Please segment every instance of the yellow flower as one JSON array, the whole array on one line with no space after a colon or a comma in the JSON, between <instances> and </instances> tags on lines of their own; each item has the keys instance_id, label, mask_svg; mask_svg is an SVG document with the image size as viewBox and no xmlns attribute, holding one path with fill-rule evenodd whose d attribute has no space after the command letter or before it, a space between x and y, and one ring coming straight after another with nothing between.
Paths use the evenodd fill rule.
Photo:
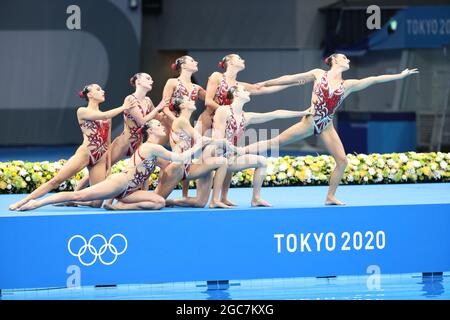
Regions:
<instances>
[{"instance_id":1,"label":"yellow flower","mask_svg":"<svg viewBox=\"0 0 450 320\"><path fill-rule=\"evenodd\" d=\"M294 169L290 167L288 170L288 176L292 176L290 177L294 176L295 172L295 170Z\"/></svg>"},{"instance_id":2,"label":"yellow flower","mask_svg":"<svg viewBox=\"0 0 450 320\"><path fill-rule=\"evenodd\" d=\"M244 169L244 174L253 175L254 171L254 169L250 168L245 170Z\"/></svg>"},{"instance_id":3,"label":"yellow flower","mask_svg":"<svg viewBox=\"0 0 450 320\"><path fill-rule=\"evenodd\" d=\"M304 182L306 179L306 174L305 170L300 170L302 171L298 171L296 174L296 176L300 181Z\"/></svg>"},{"instance_id":4,"label":"yellow flower","mask_svg":"<svg viewBox=\"0 0 450 320\"><path fill-rule=\"evenodd\" d=\"M422 168L422 170L423 174L427 176L428 177L430 177L432 173L431 174L431 170L430 167L426 166Z\"/></svg>"}]
</instances>

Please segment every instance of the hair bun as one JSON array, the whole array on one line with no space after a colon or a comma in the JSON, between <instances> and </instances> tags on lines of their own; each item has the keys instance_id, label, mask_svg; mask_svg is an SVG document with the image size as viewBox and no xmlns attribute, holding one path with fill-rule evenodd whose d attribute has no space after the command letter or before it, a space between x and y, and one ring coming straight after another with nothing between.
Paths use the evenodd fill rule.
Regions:
<instances>
[{"instance_id":1,"label":"hair bun","mask_svg":"<svg viewBox=\"0 0 450 320\"><path fill-rule=\"evenodd\" d=\"M85 96L83 92L84 91L80 91L78 94L80 98L84 98Z\"/></svg>"},{"instance_id":2,"label":"hair bun","mask_svg":"<svg viewBox=\"0 0 450 320\"><path fill-rule=\"evenodd\" d=\"M173 63L171 65L171 69L174 71L178 70L177 69L177 64Z\"/></svg>"},{"instance_id":3,"label":"hair bun","mask_svg":"<svg viewBox=\"0 0 450 320\"><path fill-rule=\"evenodd\" d=\"M130 79L129 81L130 85L134 86L135 84L135 77L134 76L131 78Z\"/></svg>"},{"instance_id":4,"label":"hair bun","mask_svg":"<svg viewBox=\"0 0 450 320\"><path fill-rule=\"evenodd\" d=\"M223 60L219 62L218 65L219 68L224 69L224 61Z\"/></svg>"}]
</instances>

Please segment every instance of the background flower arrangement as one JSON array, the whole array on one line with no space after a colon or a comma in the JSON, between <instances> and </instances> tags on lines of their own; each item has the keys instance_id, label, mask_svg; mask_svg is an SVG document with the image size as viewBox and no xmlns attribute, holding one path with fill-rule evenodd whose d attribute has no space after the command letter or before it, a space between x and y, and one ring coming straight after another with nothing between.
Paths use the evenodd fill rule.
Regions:
<instances>
[{"instance_id":1,"label":"background flower arrangement","mask_svg":"<svg viewBox=\"0 0 450 320\"><path fill-rule=\"evenodd\" d=\"M445 182L450 181L450 153L433 152L429 153L422 153L409 152L405 153L379 154L347 154L348 165L341 183L348 184L403 183L428 182ZM268 158L267 174L263 186L327 185L329 177L336 163L331 156L323 155L321 156L309 156ZM67 160L61 160L51 163L47 161L41 162L26 162L20 161L0 162L0 193L29 193L39 186L52 178L62 167ZM234 174L231 183L233 187L244 187L251 186L254 169L247 169ZM54 191L71 191L79 180L86 174L87 168L63 183ZM150 178L150 189L155 189L160 170L158 166ZM125 161L121 161L113 166L112 173L121 172L125 167ZM195 183L191 181L189 186L194 187Z\"/></svg>"}]
</instances>

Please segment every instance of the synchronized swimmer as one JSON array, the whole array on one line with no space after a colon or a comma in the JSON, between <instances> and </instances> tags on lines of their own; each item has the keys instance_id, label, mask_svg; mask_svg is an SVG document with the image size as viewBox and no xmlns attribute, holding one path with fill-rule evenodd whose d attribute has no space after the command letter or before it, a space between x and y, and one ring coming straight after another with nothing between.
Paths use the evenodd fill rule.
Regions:
<instances>
[{"instance_id":1,"label":"synchronized swimmer","mask_svg":"<svg viewBox=\"0 0 450 320\"><path fill-rule=\"evenodd\" d=\"M9 210L26 211L50 204L100 206L110 210L157 210L167 206L205 207L213 190L210 207L230 208L236 205L227 198L232 172L254 167L252 206L271 206L260 194L265 175L266 158L259 153L304 139L312 135L317 135L335 161L336 165L330 177L329 188L325 200L325 205L345 205L334 196L347 166L346 152L333 124L333 117L345 98L351 93L362 90L374 84L403 79L410 75L418 73L418 69L406 69L398 74L374 76L361 79L343 79L341 74L350 68L350 61L344 54L335 53L324 59L330 70L315 69L302 73L283 76L254 84L237 81L237 74L245 68L245 61L237 54L226 55L219 63L224 73L214 72L209 78L206 90L192 82L192 74L198 71L198 62L189 56L179 57L172 66L173 70L179 72L179 77L167 80L161 102L155 107L146 94L152 89L153 81L150 75L144 72L136 74L129 81L136 89L134 93L126 97L122 106L105 112L99 110L99 105L105 101L105 93L99 85L93 84L84 87L79 96L88 101L88 106L77 109L77 117L84 139L83 143L55 176L23 199L11 205ZM310 107L303 111L278 110L266 113L244 112L244 105L250 101L250 95L268 94L314 81ZM302 118L297 123L270 140L260 141L241 147L247 125L292 117ZM90 173L79 182L74 192L62 192L37 200L86 167ZM111 142L111 118L124 113L124 132ZM205 101L205 110L200 116L195 127L191 127L191 115L196 109L195 103L199 98ZM158 185L154 192L148 192L149 177L157 165L161 168ZM111 165L128 156L126 169L122 173L111 174ZM178 199L166 199L179 182L183 180L183 197ZM187 192L189 180L196 180L197 197L189 197ZM171 152L161 145L170 142Z\"/></svg>"}]
</instances>

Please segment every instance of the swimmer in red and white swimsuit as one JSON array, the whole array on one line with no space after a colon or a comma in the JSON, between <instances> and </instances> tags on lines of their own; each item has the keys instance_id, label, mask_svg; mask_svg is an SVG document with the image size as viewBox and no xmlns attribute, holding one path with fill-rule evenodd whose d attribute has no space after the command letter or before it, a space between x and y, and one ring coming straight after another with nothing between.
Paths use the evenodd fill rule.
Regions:
<instances>
[{"instance_id":1,"label":"swimmer in red and white swimsuit","mask_svg":"<svg viewBox=\"0 0 450 320\"><path fill-rule=\"evenodd\" d=\"M117 202L105 205L105 209L116 210L158 210L165 206L165 200L154 192L150 192L141 188L149 178L155 167L157 158L161 158L175 162L182 163L191 158L194 153L198 151L211 142L211 140L204 139L195 145L190 149L180 154L168 151L163 147L156 143L160 138L166 134L164 128L158 120L153 119L147 124L143 126L144 138L147 138L146 142L141 145L136 151L132 158L128 160L126 169L122 172L111 175L108 179L79 191L57 193L41 200L31 200L20 208L21 211L32 210L46 205L70 201L83 202L116 198Z\"/></svg>"},{"instance_id":2,"label":"swimmer in red and white swimsuit","mask_svg":"<svg viewBox=\"0 0 450 320\"><path fill-rule=\"evenodd\" d=\"M278 110L265 113L246 112L242 109L246 103L250 101L250 92L242 85L230 89L228 94L234 102L230 105L225 105L218 108L214 119L213 136L214 139L226 138L229 144L236 147L245 142L245 133L248 125L267 122L271 120L304 116L310 114L308 111L298 111ZM236 154L234 150L227 150L225 154L228 161L228 172L230 175L234 172L250 168L255 168L253 183L253 195L251 201L251 206L269 206L271 204L261 198L261 189L265 177L266 163L266 158L260 155L248 154ZM229 201L227 198L230 183L223 184L222 195L222 202Z\"/></svg>"},{"instance_id":3,"label":"swimmer in red and white swimsuit","mask_svg":"<svg viewBox=\"0 0 450 320\"><path fill-rule=\"evenodd\" d=\"M196 128L202 135L210 136L213 125L215 110L223 105L230 105L233 101L226 95L230 88L241 84L252 95L257 95L274 93L285 89L297 84L282 85L280 86L274 86L269 88L260 86L260 85L237 81L237 76L239 72L245 69L245 60L236 54L229 54L222 59L219 63L219 68L223 69L224 73L215 72L209 77L206 90L205 105L206 103L205 109L199 118Z\"/></svg>"},{"instance_id":4,"label":"swimmer in red and white swimsuit","mask_svg":"<svg viewBox=\"0 0 450 320\"><path fill-rule=\"evenodd\" d=\"M161 103L155 108L151 100L146 96L149 91L151 91L153 84L153 80L149 74L145 73L136 73L130 80L130 84L136 88L135 92L127 97L126 99L132 100L135 107L124 111L124 129L122 133L114 139L111 145L111 155L108 169L120 160L126 157L130 157L136 151L142 140L142 134L139 132L143 124L151 119L156 118L158 114L164 107L164 103ZM89 175L86 175L83 179L79 181L75 190L76 191L80 190L87 186L89 181ZM164 163L160 161L159 166L164 167Z\"/></svg>"},{"instance_id":5,"label":"swimmer in red and white swimsuit","mask_svg":"<svg viewBox=\"0 0 450 320\"><path fill-rule=\"evenodd\" d=\"M246 122L244 113L242 113L241 118L238 125L232 106L230 104L229 109L229 114L227 118L225 124L225 136L227 140L234 146L238 146L238 143L244 136L246 128ZM226 158L230 158L234 156L233 152L226 152Z\"/></svg>"},{"instance_id":6,"label":"swimmer in red and white swimsuit","mask_svg":"<svg viewBox=\"0 0 450 320\"><path fill-rule=\"evenodd\" d=\"M87 139L88 143L87 148L89 152L89 159L90 157L89 165L94 166L103 156L107 152L109 145L110 121L108 120L84 120L80 125L81 130L83 134Z\"/></svg>"},{"instance_id":7,"label":"swimmer in red and white swimsuit","mask_svg":"<svg viewBox=\"0 0 450 320\"><path fill-rule=\"evenodd\" d=\"M346 154L342 143L333 125L333 117L345 98L350 94L364 89L374 84L402 79L410 75L418 73L417 69L406 69L398 74L374 76L362 79L354 79L344 80L341 74L350 68L350 61L344 54L333 54L325 59L325 63L331 68L327 71L320 69L314 69L304 73L283 76L263 83L260 85L269 87L273 85L279 85L297 83L315 82L312 96L310 109L314 116L305 117L298 123L284 131L277 137L270 140L256 143L246 147L244 152L254 153L263 151L269 147L280 147L306 138L314 134L321 140L329 153L335 159L336 165L330 179L330 184L325 202L326 205L345 205L335 197L336 190L344 174L347 163Z\"/></svg>"},{"instance_id":8,"label":"swimmer in red and white swimsuit","mask_svg":"<svg viewBox=\"0 0 450 320\"><path fill-rule=\"evenodd\" d=\"M205 90L200 86L192 82L192 75L198 71L198 62L188 55L177 58L171 66L172 71L179 73L179 77L168 79L163 91L163 101L169 101L168 107L164 109L163 124L165 127L168 134L167 140L168 140L172 146L171 138L171 133L173 122L177 116L173 106L175 100L178 99L195 102L199 100L204 100L205 96ZM182 170L179 166L174 165L163 172L168 175L164 179L164 183L158 183L157 192L163 196L167 197L181 178L187 174L186 170ZM188 193L189 185L186 180L182 180L182 191L183 197L188 197Z\"/></svg>"},{"instance_id":9,"label":"swimmer in red and white swimsuit","mask_svg":"<svg viewBox=\"0 0 450 320\"><path fill-rule=\"evenodd\" d=\"M147 180L149 180L150 176L154 171L156 166L156 157L152 157L148 159L142 156L138 148L132 157L134 168L130 169L128 168L124 170L124 174L127 174L131 171L133 171L133 175L127 184L124 191L114 198L120 200L124 198L134 192L141 189ZM140 158L140 163L136 163L136 155Z\"/></svg>"},{"instance_id":10,"label":"swimmer in red and white swimsuit","mask_svg":"<svg viewBox=\"0 0 450 320\"><path fill-rule=\"evenodd\" d=\"M164 107L164 103L162 102L155 107L149 97L145 96L153 89L153 79L149 74L141 72L134 75L130 80L131 85L136 88L134 93L126 97L134 100L137 107L124 112L124 132L114 140L112 144L112 162L113 164L126 156L131 156L138 148L142 140L142 134L140 130L145 123L154 118L157 118L159 113Z\"/></svg>"},{"instance_id":11,"label":"swimmer in red and white swimsuit","mask_svg":"<svg viewBox=\"0 0 450 320\"><path fill-rule=\"evenodd\" d=\"M335 90L331 92L330 86L328 82L327 72L325 72L319 81L315 85L313 91L317 98L313 103L314 109L314 114L313 118L314 126L314 134L317 135L321 133L333 120L334 115L337 110L340 106L343 100L344 96L344 92L343 79Z\"/></svg>"},{"instance_id":12,"label":"swimmer in red and white swimsuit","mask_svg":"<svg viewBox=\"0 0 450 320\"><path fill-rule=\"evenodd\" d=\"M193 139L191 137L186 131L182 129L179 129L175 131L171 129L170 137L170 141L173 148L178 147L177 153L178 152L183 152L191 148L192 146ZM184 164L184 172L182 180L186 180L189 174L189 170L191 163L191 159L188 159L190 160L185 163Z\"/></svg>"},{"instance_id":13,"label":"swimmer in red and white swimsuit","mask_svg":"<svg viewBox=\"0 0 450 320\"><path fill-rule=\"evenodd\" d=\"M218 101L217 102L220 106L225 105L231 105L232 101L228 96L228 92L231 86L230 86L227 82L225 74L223 74L222 78L214 96L214 101ZM214 119L215 111L213 111L210 116L211 116L211 127L212 129ZM236 81L235 80L233 86L237 86L240 84Z\"/></svg>"},{"instance_id":14,"label":"swimmer in red and white swimsuit","mask_svg":"<svg viewBox=\"0 0 450 320\"><path fill-rule=\"evenodd\" d=\"M18 210L29 201L43 196L49 192L59 187L60 184L74 176L83 169L87 167L90 173L89 177L91 186L105 179L107 171L107 154L109 150L110 139L111 119L126 110L135 106L133 101L126 99L123 106L107 111L103 112L99 110L99 105L105 101L105 93L99 85L92 84L87 86L79 93L80 97L88 101L88 107L80 107L77 111L78 122L84 137L83 144L77 149L75 154L71 157L54 177L41 185L29 195L20 201L13 204L8 208L11 210ZM97 207L101 205L101 202L94 202L86 205Z\"/></svg>"},{"instance_id":15,"label":"swimmer in red and white swimsuit","mask_svg":"<svg viewBox=\"0 0 450 320\"><path fill-rule=\"evenodd\" d=\"M167 200L167 205L178 206L204 207L208 202L211 191L211 187L213 184L213 192L210 207L214 207L229 208L226 205L220 202L220 190L224 180L227 170L227 160L221 156L212 156L214 152L215 146L223 146L225 140L214 141L206 148L198 159L189 159L182 165L173 163L166 168L164 176L161 180L161 187L157 187L156 192L165 198L167 198L175 186L182 180L187 183L192 180L196 180L196 185L197 193L195 197L190 197L186 195L179 199ZM189 121L192 114L196 109L195 105L195 101L186 97L183 99L173 99L172 108L177 116L173 122L170 136L172 150L176 152L183 152L192 147L190 146L203 137L192 127ZM181 171L183 176L173 174ZM214 179L212 174L215 171ZM170 190L168 186L173 186Z\"/></svg>"},{"instance_id":16,"label":"swimmer in red and white swimsuit","mask_svg":"<svg viewBox=\"0 0 450 320\"><path fill-rule=\"evenodd\" d=\"M227 54L219 63L219 68L223 69L224 73L215 72L209 77L206 90L205 109L199 118L195 129L205 136L211 136L213 126L215 111L218 108L223 105L231 105L232 100L226 95L230 88L241 85L252 95L259 95L273 93L286 89L297 84L293 84L268 87L263 87L259 85L245 82L237 81L237 76L239 72L245 69L245 60L241 58L238 54ZM227 174L225 184L229 185L232 177L231 174ZM222 199L223 202L231 206L236 205L226 199Z\"/></svg>"},{"instance_id":17,"label":"swimmer in red and white swimsuit","mask_svg":"<svg viewBox=\"0 0 450 320\"><path fill-rule=\"evenodd\" d=\"M168 79L163 91L163 101L170 101L169 105L165 109L164 107L165 120L163 124L166 127L169 136L172 123L176 116L173 107L173 101L176 99L186 99L190 101L204 100L206 92L202 87L192 82L192 75L198 71L198 62L190 56L186 55L176 59L174 63L171 66L172 71L179 73L179 77ZM167 140L170 140L168 135Z\"/></svg>"},{"instance_id":18,"label":"swimmer in red and white swimsuit","mask_svg":"<svg viewBox=\"0 0 450 320\"><path fill-rule=\"evenodd\" d=\"M172 112L177 113L174 107L175 100L179 100L192 101L194 102L198 100L200 87L198 85L192 84L192 90L188 91L186 87L182 82L180 78L177 78L177 84L173 93L171 97L169 108ZM176 145L180 148L179 152L183 152L187 150L192 147L193 140L190 135L186 132L181 129L176 131L170 130L170 142L172 146ZM186 180L189 172L190 162L185 164L184 165L184 172L182 180Z\"/></svg>"},{"instance_id":19,"label":"swimmer in red and white swimsuit","mask_svg":"<svg viewBox=\"0 0 450 320\"><path fill-rule=\"evenodd\" d=\"M129 134L128 141L128 145L126 153L126 156L132 156L139 146L142 140L142 135L141 130L142 124L140 123L145 123L145 117L150 114L153 106L150 99L145 98L143 104L141 104L136 96L133 93L131 96L135 98L138 106L134 111L138 111L141 117L140 116L138 120L130 111L124 111L124 132L121 134L125 136L127 135L126 131L127 129Z\"/></svg>"}]
</instances>

